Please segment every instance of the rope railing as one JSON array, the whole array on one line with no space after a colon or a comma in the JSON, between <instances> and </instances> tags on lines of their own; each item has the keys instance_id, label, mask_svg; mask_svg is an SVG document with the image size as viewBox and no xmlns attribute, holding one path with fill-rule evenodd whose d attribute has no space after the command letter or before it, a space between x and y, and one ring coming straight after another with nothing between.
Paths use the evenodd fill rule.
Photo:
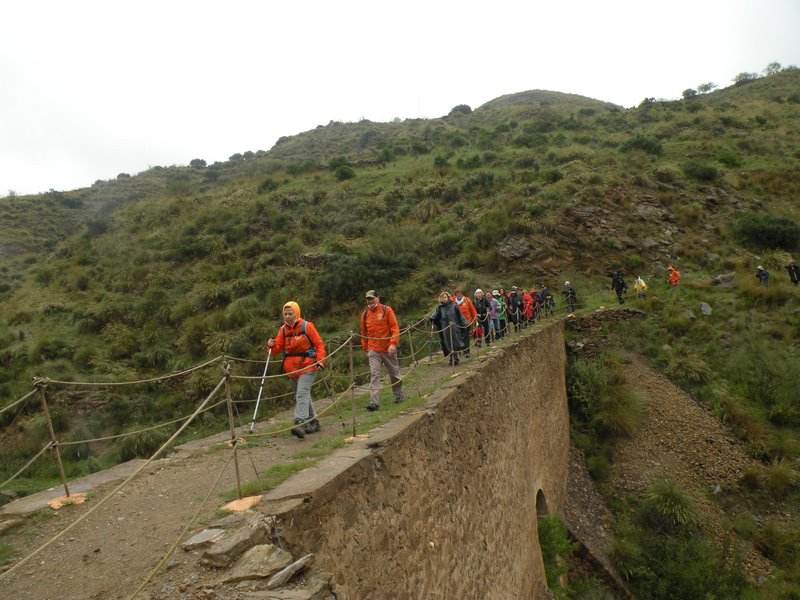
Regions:
<instances>
[{"instance_id":1,"label":"rope railing","mask_svg":"<svg viewBox=\"0 0 800 600\"><path fill-rule=\"evenodd\" d=\"M53 447L53 442L48 442L43 448L20 469L16 473L10 477L0 485L0 489L4 488L8 484L14 480L33 464L34 464L39 457L46 451Z\"/></svg>"},{"instance_id":2,"label":"rope railing","mask_svg":"<svg viewBox=\"0 0 800 600\"><path fill-rule=\"evenodd\" d=\"M221 355L202 364L188 368L179 372L169 374L153 378L128 381L118 382L86 382L64 381L45 378L44 381L49 384L56 384L66 386L81 386L104 387L135 385L158 382L182 376L205 368L225 358Z\"/></svg>"},{"instance_id":3,"label":"rope railing","mask_svg":"<svg viewBox=\"0 0 800 600\"><path fill-rule=\"evenodd\" d=\"M0 409L0 414L7 411L20 404L38 392L35 388L29 392L24 396L20 398L12 403Z\"/></svg>"},{"instance_id":4,"label":"rope railing","mask_svg":"<svg viewBox=\"0 0 800 600\"><path fill-rule=\"evenodd\" d=\"M0 580L5 579L39 553L54 543L94 513L134 479L158 457L165 449L169 447L211 400L225 383L226 378L222 378L214 389L198 407L187 421L141 465L128 477L94 505L86 512L57 534L31 552L0 575Z\"/></svg>"}]
</instances>

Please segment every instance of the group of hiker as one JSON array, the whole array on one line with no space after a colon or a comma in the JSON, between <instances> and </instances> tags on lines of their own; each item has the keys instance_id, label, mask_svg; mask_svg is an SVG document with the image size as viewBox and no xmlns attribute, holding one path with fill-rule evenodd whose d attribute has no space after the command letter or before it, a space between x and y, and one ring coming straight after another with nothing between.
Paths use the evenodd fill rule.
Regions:
<instances>
[{"instance_id":1,"label":"group of hiker","mask_svg":"<svg viewBox=\"0 0 800 600\"><path fill-rule=\"evenodd\" d=\"M800 282L800 266L797 265L795 260L791 259L785 267L787 271L791 281L794 285L798 285ZM759 265L756 269L755 276L758 280L760 287L768 287L770 274L763 266Z\"/></svg>"},{"instance_id":2,"label":"group of hiker","mask_svg":"<svg viewBox=\"0 0 800 600\"><path fill-rule=\"evenodd\" d=\"M459 365L460 355L469 358L473 339L477 348L494 344L512 330L517 332L552 312L555 307L554 294L545 284L528 290L513 285L507 293L504 288L493 289L490 293L477 288L471 298L464 295L463 289L456 289L454 295L445 290L439 294L437 306L429 317L432 332L437 331L442 352L452 366ZM325 369L326 355L325 346L313 323L302 318L298 302L288 301L282 307L283 322L274 338L267 340L268 354L284 352L281 370L290 380L295 396L294 422L290 433L299 438L320 431L320 423L311 398L311 388L318 370ZM380 409L380 389L381 367L385 366L388 373L394 402L401 403L404 397L397 353L400 339L400 328L395 314L391 307L382 303L376 290L369 290L365 295L366 307L360 317L360 340L370 368L370 400L366 410L374 411ZM623 296L627 291L624 272L617 270L607 272L620 305L626 303ZM577 305L577 292L569 281L565 281L561 294L570 313L574 312ZM641 298L646 296L649 287L638 274L633 284L634 293ZM793 285L800 283L800 268L793 259L786 267ZM667 282L673 290L679 285L681 274L669 264ZM755 271L760 285L767 287L770 274L760 264Z\"/></svg>"},{"instance_id":3,"label":"group of hiker","mask_svg":"<svg viewBox=\"0 0 800 600\"><path fill-rule=\"evenodd\" d=\"M518 331L533 322L551 313L556 306L552 291L546 285L542 285L538 291L534 288L527 290L513 286L506 292L504 288L495 289L488 293L479 288L475 290L472 299L464 295L462 289L457 289L453 295L446 291L441 292L438 299L439 303L430 316L431 327L439 332L440 345L444 356L448 357L451 365L458 365L461 353L466 358L470 357L471 340L474 339L476 347L480 348L483 344L490 346L503 337L513 327L514 331ZM573 310L577 300L575 290L566 281L565 288L569 290L568 299Z\"/></svg>"},{"instance_id":4,"label":"group of hiker","mask_svg":"<svg viewBox=\"0 0 800 600\"><path fill-rule=\"evenodd\" d=\"M624 278L626 274L622 271L610 271L606 274L611 278L611 288L616 294L619 304L624 304L625 302L623 294L627 293L627 285ZM648 290L648 286L641 276L639 274L634 281L633 286L634 291L639 298L644 298ZM667 283L673 289L679 285L681 276L679 272L671 265L667 266L668 274Z\"/></svg>"}]
</instances>

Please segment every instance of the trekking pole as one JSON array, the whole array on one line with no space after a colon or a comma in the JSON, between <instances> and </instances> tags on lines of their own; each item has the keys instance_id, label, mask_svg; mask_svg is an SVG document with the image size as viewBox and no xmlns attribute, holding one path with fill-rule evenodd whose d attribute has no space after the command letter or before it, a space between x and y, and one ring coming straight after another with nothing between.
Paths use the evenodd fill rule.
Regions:
<instances>
[{"instance_id":1,"label":"trekking pole","mask_svg":"<svg viewBox=\"0 0 800 600\"><path fill-rule=\"evenodd\" d=\"M264 370L261 381L257 398L257 401L254 413L253 418L249 426L249 433L253 433L257 413L260 401L262 394L264 383L272 351L272 347L270 347L268 351L268 355Z\"/></svg>"},{"instance_id":2,"label":"trekking pole","mask_svg":"<svg viewBox=\"0 0 800 600\"><path fill-rule=\"evenodd\" d=\"M432 338L434 329L434 325L435 324L431 323L431 328L428 339L429 351L429 365L432 361L433 349Z\"/></svg>"}]
</instances>

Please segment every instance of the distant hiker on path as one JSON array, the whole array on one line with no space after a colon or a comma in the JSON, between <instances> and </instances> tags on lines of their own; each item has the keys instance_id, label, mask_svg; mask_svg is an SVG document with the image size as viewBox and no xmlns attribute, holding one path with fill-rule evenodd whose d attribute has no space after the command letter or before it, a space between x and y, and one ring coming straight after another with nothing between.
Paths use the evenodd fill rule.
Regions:
<instances>
[{"instance_id":1,"label":"distant hiker on path","mask_svg":"<svg viewBox=\"0 0 800 600\"><path fill-rule=\"evenodd\" d=\"M760 264L756 270L755 276L758 280L761 287L768 287L769 274Z\"/></svg>"},{"instance_id":2,"label":"distant hiker on path","mask_svg":"<svg viewBox=\"0 0 800 600\"><path fill-rule=\"evenodd\" d=\"M679 272L670 264L667 268L669 272L668 279L668 284L674 288L679 285L681 276Z\"/></svg>"},{"instance_id":3,"label":"distant hiker on path","mask_svg":"<svg viewBox=\"0 0 800 600\"><path fill-rule=\"evenodd\" d=\"M624 304L625 302L623 297L623 293L627 292L627 286L624 280L624 273L620 271L615 271L610 273L611 279L611 288L615 291L619 304Z\"/></svg>"},{"instance_id":4,"label":"distant hiker on path","mask_svg":"<svg viewBox=\"0 0 800 600\"><path fill-rule=\"evenodd\" d=\"M439 332L440 344L444 357L450 357L450 364L454 366L459 364L459 357L458 353L468 347L463 341L460 331L467 331L469 324L462 313L446 291L439 294L439 304L430 316L430 320Z\"/></svg>"},{"instance_id":5,"label":"distant hiker on path","mask_svg":"<svg viewBox=\"0 0 800 600\"><path fill-rule=\"evenodd\" d=\"M575 308L577 304L577 296L576 291L569 281L565 281L562 293L565 299L566 305L567 303L568 313L571 314L575 312Z\"/></svg>"},{"instance_id":6,"label":"distant hiker on path","mask_svg":"<svg viewBox=\"0 0 800 600\"><path fill-rule=\"evenodd\" d=\"M796 263L794 259L792 259L789 264L785 267L789 275L791 280L794 285L798 285L800 282L800 268Z\"/></svg>"},{"instance_id":7,"label":"distant hiker on path","mask_svg":"<svg viewBox=\"0 0 800 600\"><path fill-rule=\"evenodd\" d=\"M514 325L514 331L518 332L520 329L523 313L523 303L522 298L518 293L517 286L512 286L510 290L507 305L508 321Z\"/></svg>"},{"instance_id":8,"label":"distant hiker on path","mask_svg":"<svg viewBox=\"0 0 800 600\"><path fill-rule=\"evenodd\" d=\"M499 307L497 312L498 318L497 338L501 339L505 336L507 319L507 302L503 287L498 290L494 290L493 293L494 298L498 301Z\"/></svg>"},{"instance_id":9,"label":"distant hiker on path","mask_svg":"<svg viewBox=\"0 0 800 600\"><path fill-rule=\"evenodd\" d=\"M648 289L647 285L641 277L642 276L637 276L634 282L633 287L634 291L639 298L644 298Z\"/></svg>"},{"instance_id":10,"label":"distant hiker on path","mask_svg":"<svg viewBox=\"0 0 800 600\"><path fill-rule=\"evenodd\" d=\"M378 294L373 290L369 290L365 295L367 307L361 315L361 345L367 356L370 372L370 392L371 400L366 409L372 411L377 410L380 406L380 396L381 364L385 365L387 369L395 403L402 402L404 398L397 354L397 348L399 344L400 329L394 312L392 308L381 303Z\"/></svg>"},{"instance_id":11,"label":"distant hiker on path","mask_svg":"<svg viewBox=\"0 0 800 600\"><path fill-rule=\"evenodd\" d=\"M294 426L291 430L292 435L303 439L306 433L320 432L320 424L314 408L311 396L311 387L316 376L316 370L324 368L324 361L326 354L324 344L312 322L302 319L299 304L290 300L284 304L282 313L284 321L275 337L268 340L267 345L275 354L285 351L281 371L287 374L292 385L295 396Z\"/></svg>"},{"instance_id":12,"label":"distant hiker on path","mask_svg":"<svg viewBox=\"0 0 800 600\"><path fill-rule=\"evenodd\" d=\"M502 337L502 333L500 327L500 321L499 316L502 308L499 299L499 290L493 290L491 296L487 295L487 299L489 303L489 321L490 337L493 342Z\"/></svg>"}]
</instances>

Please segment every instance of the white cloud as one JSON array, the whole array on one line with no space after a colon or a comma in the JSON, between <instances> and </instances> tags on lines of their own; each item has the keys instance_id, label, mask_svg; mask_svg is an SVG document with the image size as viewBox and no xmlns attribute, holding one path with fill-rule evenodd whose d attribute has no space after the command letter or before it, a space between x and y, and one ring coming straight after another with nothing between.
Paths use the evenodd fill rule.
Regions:
<instances>
[{"instance_id":1,"label":"white cloud","mask_svg":"<svg viewBox=\"0 0 800 600\"><path fill-rule=\"evenodd\" d=\"M279 136L296 134L332 120L348 121L441 116L458 103L475 107L498 96L530 89L550 89L633 106L646 97L678 98L683 89L711 81L724 88L739 71L760 71L772 60L786 65L800 62L800 4L794 0L675 1L670 3L573 1L423 2L312 1L277 4L253 0L142 2L0 0L0 195L11 189L21 193L82 187L122 172L135 173L154 165L186 164L195 156L212 162L246 150L269 149Z\"/></svg>"}]
</instances>

